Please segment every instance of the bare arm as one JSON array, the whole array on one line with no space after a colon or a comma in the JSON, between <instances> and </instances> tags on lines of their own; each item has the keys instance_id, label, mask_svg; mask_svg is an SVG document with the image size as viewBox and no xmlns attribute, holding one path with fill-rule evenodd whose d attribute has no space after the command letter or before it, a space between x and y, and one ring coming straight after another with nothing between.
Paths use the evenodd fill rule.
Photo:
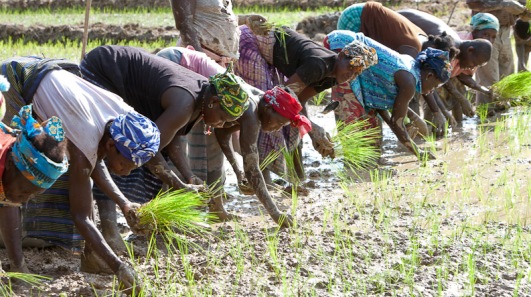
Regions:
<instances>
[{"instance_id":1,"label":"bare arm","mask_svg":"<svg viewBox=\"0 0 531 297\"><path fill-rule=\"evenodd\" d=\"M160 144L159 151L165 148L174 138L178 130L185 126L190 120L194 111L195 100L189 92L179 87L171 87L163 93L161 100L161 104L164 110L161 115L157 118L155 122L160 131Z\"/></svg>"},{"instance_id":2,"label":"bare arm","mask_svg":"<svg viewBox=\"0 0 531 297\"><path fill-rule=\"evenodd\" d=\"M259 157L257 143L260 126L258 119L254 118L245 123L240 126L240 135L245 135L245 137L240 137L240 145L242 153L245 173L247 179L250 183L254 190L256 195L274 221L280 224L282 221L282 226L288 226L292 224L291 218L282 215L278 208L272 199L267 189L265 181L259 167Z\"/></svg>"},{"instance_id":3,"label":"bare arm","mask_svg":"<svg viewBox=\"0 0 531 297\"><path fill-rule=\"evenodd\" d=\"M109 265L113 272L117 273L122 262L111 249L95 225L91 218L92 214L92 205L93 201L90 177L92 172L92 167L89 161L77 147L70 142L69 145L70 163L69 170L69 193L70 209L74 222L80 233L93 250L100 256L105 263Z\"/></svg>"},{"instance_id":4,"label":"bare arm","mask_svg":"<svg viewBox=\"0 0 531 297\"><path fill-rule=\"evenodd\" d=\"M103 161L99 161L92 172L91 177L94 182L105 195L113 200L120 208L122 212L127 213L131 208L131 203L124 195L114 182L104 162Z\"/></svg>"},{"instance_id":5,"label":"bare arm","mask_svg":"<svg viewBox=\"0 0 531 297\"><path fill-rule=\"evenodd\" d=\"M214 130L216 138L225 156L231 165L237 177L238 183L239 185L243 181L244 177L244 173L242 169L239 165L236 159L234 149L233 149L231 137L232 133L240 129L240 125L236 125L229 128L217 128ZM241 121L241 117L238 121ZM242 141L240 139L240 144Z\"/></svg>"},{"instance_id":6,"label":"bare arm","mask_svg":"<svg viewBox=\"0 0 531 297\"><path fill-rule=\"evenodd\" d=\"M463 114L464 114L469 117L470 117L474 116L475 112L475 110L473 106L470 101L465 98L465 96L458 91L453 83L454 82L448 81L444 86L447 91L458 100L460 105L461 105ZM475 84L475 82L470 76L466 75L465 76L471 79ZM490 95L490 92L489 91L486 93ZM459 77L460 81L462 80Z\"/></svg>"},{"instance_id":7,"label":"bare arm","mask_svg":"<svg viewBox=\"0 0 531 297\"><path fill-rule=\"evenodd\" d=\"M490 96L491 94L490 90L487 88L479 84L475 81L471 75L461 74L457 76L457 77L461 83L462 83L468 87L483 93ZM448 90L450 92L451 92L449 88ZM448 83L444 85L446 86ZM455 90L455 85L454 88Z\"/></svg>"},{"instance_id":8,"label":"bare arm","mask_svg":"<svg viewBox=\"0 0 531 297\"><path fill-rule=\"evenodd\" d=\"M148 169L153 174L158 178L164 183L166 184L171 188L175 189L179 189L188 188L188 186L183 182L180 179L171 169L161 153L157 153L150 161L145 164Z\"/></svg>"},{"instance_id":9,"label":"bare arm","mask_svg":"<svg viewBox=\"0 0 531 297\"><path fill-rule=\"evenodd\" d=\"M402 144L411 152L419 158L424 154L419 149L414 141L410 137L407 132L404 122L404 120L407 114L409 102L413 97L415 93L415 79L410 73L400 70L395 73L395 79L398 89L398 93L393 106L393 109L390 121L390 127Z\"/></svg>"},{"instance_id":10,"label":"bare arm","mask_svg":"<svg viewBox=\"0 0 531 297\"><path fill-rule=\"evenodd\" d=\"M185 149L186 148L182 147L183 141L182 143L183 136L175 136L171 142L165 149L165 153L167 153L170 159L182 176L186 182L190 183L194 176L187 158L185 154Z\"/></svg>"},{"instance_id":11,"label":"bare arm","mask_svg":"<svg viewBox=\"0 0 531 297\"><path fill-rule=\"evenodd\" d=\"M184 46L189 45L193 46L196 51L202 51L202 50L198 35L193 25L195 15L196 7L196 0L171 0L172 11L175 21L176 27L180 32L180 36L182 39Z\"/></svg>"}]
</instances>

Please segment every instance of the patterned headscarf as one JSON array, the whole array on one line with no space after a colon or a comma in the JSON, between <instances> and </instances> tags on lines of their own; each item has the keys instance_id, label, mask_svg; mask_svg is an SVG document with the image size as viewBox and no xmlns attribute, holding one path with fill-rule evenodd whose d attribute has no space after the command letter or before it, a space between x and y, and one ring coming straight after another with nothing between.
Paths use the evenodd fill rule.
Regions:
<instances>
[{"instance_id":1,"label":"patterned headscarf","mask_svg":"<svg viewBox=\"0 0 531 297\"><path fill-rule=\"evenodd\" d=\"M499 22L496 16L493 15L489 13L476 13L471 19L470 25L472 26L472 30L476 30L493 29L499 32L500 26Z\"/></svg>"},{"instance_id":2,"label":"patterned headscarf","mask_svg":"<svg viewBox=\"0 0 531 297\"><path fill-rule=\"evenodd\" d=\"M452 67L450 63L449 56L449 52L428 47L427 49L422 51L417 55L416 60L422 64L420 65L426 64L433 70L439 79L442 83L446 83L449 79L451 74Z\"/></svg>"},{"instance_id":3,"label":"patterned headscarf","mask_svg":"<svg viewBox=\"0 0 531 297\"><path fill-rule=\"evenodd\" d=\"M289 93L282 88L277 86L272 89L265 92L263 96L265 102L271 105L277 113L291 121L292 126L298 127L301 138L307 133L312 130L311 122L305 116L298 114L302 111L302 107L298 100Z\"/></svg>"},{"instance_id":4,"label":"patterned headscarf","mask_svg":"<svg viewBox=\"0 0 531 297\"><path fill-rule=\"evenodd\" d=\"M119 115L113 122L110 128L110 133L116 145L116 147L121 154L133 162L139 167L151 159L158 151L160 143L160 132L156 124L146 117L132 110L130 113Z\"/></svg>"},{"instance_id":5,"label":"patterned headscarf","mask_svg":"<svg viewBox=\"0 0 531 297\"><path fill-rule=\"evenodd\" d=\"M234 117L240 117L247 109L249 105L249 97L248 92L245 87L246 83L241 78L230 72L232 67L233 66L229 66L225 73L221 73L210 77L210 83L215 87L217 94L220 99L220 103L223 109L230 115Z\"/></svg>"},{"instance_id":6,"label":"patterned headscarf","mask_svg":"<svg viewBox=\"0 0 531 297\"><path fill-rule=\"evenodd\" d=\"M6 104L5 99L2 93L1 92L6 92L9 90L10 86L10 84L6 78L2 75L0 75L0 117L0 121L4 118L6 110Z\"/></svg>"},{"instance_id":7,"label":"patterned headscarf","mask_svg":"<svg viewBox=\"0 0 531 297\"><path fill-rule=\"evenodd\" d=\"M344 47L342 51L347 57L351 58L350 65L356 67L362 67L362 71L378 63L378 57L375 49L362 43L362 42L355 40L350 43Z\"/></svg>"},{"instance_id":8,"label":"patterned headscarf","mask_svg":"<svg viewBox=\"0 0 531 297\"><path fill-rule=\"evenodd\" d=\"M66 155L62 162L58 163L51 160L43 153L37 150L33 145L31 141L38 135L45 133L59 142L64 141L64 132L61 119L54 117L49 119L44 127L35 120L32 116L32 105L22 106L18 116L16 115L12 118L11 126L16 129L10 129L2 124L2 130L13 134L17 134L17 139L12 148L12 154L15 165L24 176L33 184L41 188L47 189L63 174L68 170L68 163Z\"/></svg>"}]
</instances>

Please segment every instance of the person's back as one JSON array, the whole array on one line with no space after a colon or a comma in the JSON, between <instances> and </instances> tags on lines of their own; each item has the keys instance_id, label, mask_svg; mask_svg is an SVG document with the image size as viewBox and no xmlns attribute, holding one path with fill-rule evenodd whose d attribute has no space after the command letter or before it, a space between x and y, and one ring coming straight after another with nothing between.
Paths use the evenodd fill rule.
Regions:
<instances>
[{"instance_id":1,"label":"person's back","mask_svg":"<svg viewBox=\"0 0 531 297\"><path fill-rule=\"evenodd\" d=\"M414 24L422 29L426 34L433 35L441 35L444 31L450 36L457 42L461 41L460 40L459 36L455 30L450 27L447 23L440 19L434 16L416 9L406 9L397 11L397 13L403 16Z\"/></svg>"},{"instance_id":2,"label":"person's back","mask_svg":"<svg viewBox=\"0 0 531 297\"><path fill-rule=\"evenodd\" d=\"M426 33L416 25L401 15L377 2L369 2L351 5L344 10L338 20L337 30L347 30L364 33L364 35L390 48L403 54L407 54L413 57L422 49L422 44L427 38Z\"/></svg>"}]
</instances>

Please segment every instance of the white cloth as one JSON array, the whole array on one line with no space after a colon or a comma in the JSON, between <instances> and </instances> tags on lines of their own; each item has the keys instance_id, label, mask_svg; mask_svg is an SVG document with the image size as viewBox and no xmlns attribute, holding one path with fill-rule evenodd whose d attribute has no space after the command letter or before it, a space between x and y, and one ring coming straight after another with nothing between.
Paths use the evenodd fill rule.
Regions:
<instances>
[{"instance_id":1,"label":"white cloth","mask_svg":"<svg viewBox=\"0 0 531 297\"><path fill-rule=\"evenodd\" d=\"M239 59L239 37L238 20L232 10L232 5L231 1L223 0L197 0L196 9L193 24L200 39L200 43L215 52L216 54L226 56L235 59Z\"/></svg>"},{"instance_id":2,"label":"white cloth","mask_svg":"<svg viewBox=\"0 0 531 297\"><path fill-rule=\"evenodd\" d=\"M36 91L33 99L34 111L41 120L47 119L53 116L59 117L63 122L66 137L85 155L94 168L96 164L98 147L105 131L105 125L111 120L115 119L118 115L127 113L134 109L125 103L122 98L115 94L98 87L64 70L55 70L49 72L42 80Z\"/></svg>"}]
</instances>

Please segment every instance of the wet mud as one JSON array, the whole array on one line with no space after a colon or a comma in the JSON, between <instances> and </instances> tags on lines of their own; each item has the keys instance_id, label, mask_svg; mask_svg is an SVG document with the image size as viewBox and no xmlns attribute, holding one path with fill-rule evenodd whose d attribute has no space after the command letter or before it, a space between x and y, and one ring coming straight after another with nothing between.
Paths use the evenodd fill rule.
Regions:
<instances>
[{"instance_id":1,"label":"wet mud","mask_svg":"<svg viewBox=\"0 0 531 297\"><path fill-rule=\"evenodd\" d=\"M528 281L529 262L513 252L512 244L519 239L526 245L530 233L527 220L531 219L528 197L530 192L531 144L528 138L515 144L512 129L521 124L510 120L522 110L512 110L496 119L492 117L487 124L480 124L478 118L466 119L462 126L451 131L447 138L421 143L424 148L434 148L437 159L424 164L408 153L386 126L384 130L383 155L388 163L371 174L360 172L347 183L344 179L341 160L322 159L312 148L307 137L303 152L308 179L303 184L309 191L308 195L291 196L279 187L270 191L281 211L293 214L298 226L290 229L278 229L256 197L237 193L235 176L229 170L226 188L231 197L225 204L228 211L239 216L240 221L213 225L213 235L205 238L188 238L197 245L190 248L185 256L168 254L160 241L158 257L146 258L148 247L145 238L130 238L135 251L137 271L145 278L160 282L176 273L175 294L255 296L307 296L471 296L530 296L531 285ZM24 250L28 265L32 272L54 278L44 283L41 291L18 285L14 286L17 296L96 296L109 295L113 290L113 276L79 273L79 257L57 248L36 249L29 248ZM310 108L315 120L329 131L333 129L333 115L320 115L322 106ZM3 268L8 269L6 251L0 250ZM502 132L496 126L503 120L508 122ZM123 227L124 238L130 233ZM522 125L529 129L529 120Z\"/></svg>"}]
</instances>

